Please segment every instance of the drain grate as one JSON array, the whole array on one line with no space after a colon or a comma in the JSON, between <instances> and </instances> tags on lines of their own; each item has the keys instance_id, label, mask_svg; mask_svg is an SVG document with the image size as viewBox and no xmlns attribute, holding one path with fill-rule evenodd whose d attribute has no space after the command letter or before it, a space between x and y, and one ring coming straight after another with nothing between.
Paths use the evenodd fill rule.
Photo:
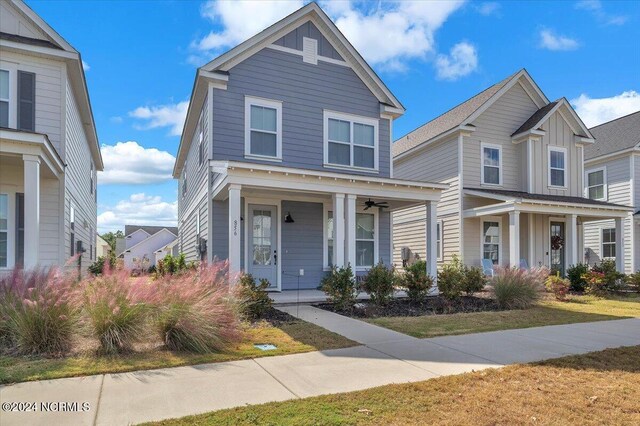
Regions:
<instances>
[{"instance_id":1,"label":"drain grate","mask_svg":"<svg viewBox=\"0 0 640 426\"><path fill-rule=\"evenodd\" d=\"M260 350L265 351L276 350L277 348L275 345L271 344L255 344L254 347Z\"/></svg>"}]
</instances>

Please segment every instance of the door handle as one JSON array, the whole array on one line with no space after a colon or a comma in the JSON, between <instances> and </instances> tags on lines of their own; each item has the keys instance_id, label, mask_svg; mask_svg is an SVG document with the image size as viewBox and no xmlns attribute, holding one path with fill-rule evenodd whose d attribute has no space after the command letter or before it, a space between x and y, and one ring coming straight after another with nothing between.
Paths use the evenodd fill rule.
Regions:
<instances>
[{"instance_id":1,"label":"door handle","mask_svg":"<svg viewBox=\"0 0 640 426\"><path fill-rule=\"evenodd\" d=\"M274 265L277 265L277 250L274 250Z\"/></svg>"}]
</instances>

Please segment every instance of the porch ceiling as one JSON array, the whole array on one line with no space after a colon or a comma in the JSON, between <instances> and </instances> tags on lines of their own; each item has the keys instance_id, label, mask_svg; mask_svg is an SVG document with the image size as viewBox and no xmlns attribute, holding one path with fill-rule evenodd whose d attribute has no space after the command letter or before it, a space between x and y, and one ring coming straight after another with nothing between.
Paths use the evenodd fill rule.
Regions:
<instances>
[{"instance_id":1,"label":"porch ceiling","mask_svg":"<svg viewBox=\"0 0 640 426\"><path fill-rule=\"evenodd\" d=\"M41 173L43 177L53 178L57 177L64 172L65 165L46 135L33 132L20 131L12 129L0 128L0 153L2 164L21 164L23 156L36 156L40 158L41 164L46 167L41 167Z\"/></svg>"}]
</instances>

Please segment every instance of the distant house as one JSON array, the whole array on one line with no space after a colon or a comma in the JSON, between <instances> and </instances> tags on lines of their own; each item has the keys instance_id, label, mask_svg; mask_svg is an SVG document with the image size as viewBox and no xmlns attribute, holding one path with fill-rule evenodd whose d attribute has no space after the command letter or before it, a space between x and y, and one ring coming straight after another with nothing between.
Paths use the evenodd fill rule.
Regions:
<instances>
[{"instance_id":1,"label":"distant house","mask_svg":"<svg viewBox=\"0 0 640 426\"><path fill-rule=\"evenodd\" d=\"M157 256L158 252L163 252L166 256L170 251L173 255L172 247L176 247L178 229L175 227L125 225L125 237L121 238L116 241L116 252L118 257L124 259L124 268L133 269L146 268L156 265L157 260L164 256ZM167 252L166 247L171 247Z\"/></svg>"},{"instance_id":2,"label":"distant house","mask_svg":"<svg viewBox=\"0 0 640 426\"><path fill-rule=\"evenodd\" d=\"M96 249L96 259L99 257L104 257L108 256L111 249L109 243L104 240L100 235L96 234L96 241L95 245Z\"/></svg>"}]
</instances>

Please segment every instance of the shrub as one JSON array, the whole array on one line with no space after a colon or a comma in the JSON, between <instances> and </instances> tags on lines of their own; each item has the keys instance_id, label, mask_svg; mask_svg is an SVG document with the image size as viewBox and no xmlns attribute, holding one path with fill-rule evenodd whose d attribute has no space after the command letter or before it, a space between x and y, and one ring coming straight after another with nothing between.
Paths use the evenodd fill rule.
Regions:
<instances>
[{"instance_id":1,"label":"shrub","mask_svg":"<svg viewBox=\"0 0 640 426\"><path fill-rule=\"evenodd\" d=\"M622 281L624 280L625 276L624 274L617 271L615 261L610 259L604 259L600 264L596 265L592 268L593 271L601 273L604 275L604 286L605 290L610 291L617 291L620 289Z\"/></svg>"},{"instance_id":2,"label":"shrub","mask_svg":"<svg viewBox=\"0 0 640 426\"><path fill-rule=\"evenodd\" d=\"M497 268L496 273L491 279L492 291L497 303L501 308L512 309L522 309L527 308L539 299L545 280L549 273L547 268L532 268L527 270L516 268Z\"/></svg>"},{"instance_id":3,"label":"shrub","mask_svg":"<svg viewBox=\"0 0 640 426\"><path fill-rule=\"evenodd\" d=\"M640 271L638 271L627 276L626 281L629 286L633 292L634 291L640 293Z\"/></svg>"},{"instance_id":4,"label":"shrub","mask_svg":"<svg viewBox=\"0 0 640 426\"><path fill-rule=\"evenodd\" d=\"M250 274L243 274L240 278L238 283L239 289L239 296L245 316L251 320L262 318L266 312L270 310L272 306L272 301L266 289L271 285L267 279L261 279L259 284L256 284L254 277Z\"/></svg>"},{"instance_id":5,"label":"shrub","mask_svg":"<svg viewBox=\"0 0 640 426\"><path fill-rule=\"evenodd\" d=\"M182 274L168 275L155 281L156 285L155 289L153 324L168 349L201 353L216 352L222 350L231 343L239 340L241 336L241 329L239 300L229 286L226 263L217 263L195 270L189 270Z\"/></svg>"},{"instance_id":6,"label":"shrub","mask_svg":"<svg viewBox=\"0 0 640 426\"><path fill-rule=\"evenodd\" d=\"M350 264L346 267L339 267L333 266L329 274L324 277L321 282L321 289L327 294L329 301L333 303L337 310L348 310L352 308L357 299L357 292L355 278Z\"/></svg>"},{"instance_id":7,"label":"shrub","mask_svg":"<svg viewBox=\"0 0 640 426\"><path fill-rule=\"evenodd\" d=\"M566 301L566 296L570 288L571 284L570 280L568 279L561 278L559 272L555 275L550 275L545 282L546 289L554 294L557 300L562 301Z\"/></svg>"},{"instance_id":8,"label":"shrub","mask_svg":"<svg viewBox=\"0 0 640 426\"><path fill-rule=\"evenodd\" d=\"M148 296L149 284L143 279L130 279L126 271L111 271L102 275L88 279L82 282L84 307L91 332L99 342L104 353L112 354L130 349L132 343L140 339L144 332L144 328L148 306L145 302Z\"/></svg>"},{"instance_id":9,"label":"shrub","mask_svg":"<svg viewBox=\"0 0 640 426\"><path fill-rule=\"evenodd\" d=\"M105 268L111 269L115 269L115 258L112 254L108 256L101 256L97 258L98 259L87 268L89 272L94 275L98 275L102 274Z\"/></svg>"},{"instance_id":10,"label":"shrub","mask_svg":"<svg viewBox=\"0 0 640 426\"><path fill-rule=\"evenodd\" d=\"M455 255L452 262L444 265L438 273L437 285L441 295L446 298L451 300L459 298L461 295L464 287L465 277L465 267Z\"/></svg>"},{"instance_id":11,"label":"shrub","mask_svg":"<svg viewBox=\"0 0 640 426\"><path fill-rule=\"evenodd\" d=\"M55 268L47 269L36 269L29 271L14 269L11 273L0 278L0 340L19 353L28 354L61 354L69 349L73 335L77 329L78 311L74 288L74 278Z\"/></svg>"},{"instance_id":12,"label":"shrub","mask_svg":"<svg viewBox=\"0 0 640 426\"><path fill-rule=\"evenodd\" d=\"M433 278L426 273L426 261L420 260L406 267L404 273L401 278L401 283L407 293L409 299L413 302L421 302L428 294L433 284Z\"/></svg>"},{"instance_id":13,"label":"shrub","mask_svg":"<svg viewBox=\"0 0 640 426\"><path fill-rule=\"evenodd\" d=\"M597 296L604 296L607 292L607 283L605 275L603 272L592 270L583 275L583 279L584 279L586 283L585 292L592 295Z\"/></svg>"},{"instance_id":14,"label":"shrub","mask_svg":"<svg viewBox=\"0 0 640 426\"><path fill-rule=\"evenodd\" d=\"M583 276L589 271L589 265L582 263L577 263L567 269L567 273L566 274L571 283L570 287L571 291L582 292L585 290L587 284Z\"/></svg>"},{"instance_id":15,"label":"shrub","mask_svg":"<svg viewBox=\"0 0 640 426\"><path fill-rule=\"evenodd\" d=\"M187 263L184 254L181 253L180 255L175 257L170 254L168 254L162 259L158 261L154 271L156 276L160 276L171 275L182 272L188 270L194 270L198 269L197 263L193 261Z\"/></svg>"},{"instance_id":16,"label":"shrub","mask_svg":"<svg viewBox=\"0 0 640 426\"><path fill-rule=\"evenodd\" d=\"M370 295L371 302L377 305L386 305L393 296L394 285L396 280L395 277L395 272L393 268L388 268L380 261L377 265L373 266L367 273L362 282L361 287L366 293Z\"/></svg>"},{"instance_id":17,"label":"shrub","mask_svg":"<svg viewBox=\"0 0 640 426\"><path fill-rule=\"evenodd\" d=\"M462 290L468 295L472 295L472 294L483 290L487 282L487 278L483 272L482 268L476 267L472 267L470 268L465 268L465 277Z\"/></svg>"}]
</instances>

